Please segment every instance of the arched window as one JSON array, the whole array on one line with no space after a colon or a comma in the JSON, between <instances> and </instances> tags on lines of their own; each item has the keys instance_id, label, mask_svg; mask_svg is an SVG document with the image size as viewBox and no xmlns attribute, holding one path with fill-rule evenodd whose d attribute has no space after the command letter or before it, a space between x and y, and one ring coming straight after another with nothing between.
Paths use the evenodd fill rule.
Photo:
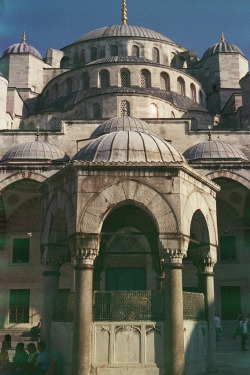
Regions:
<instances>
[{"instance_id":1,"label":"arched window","mask_svg":"<svg viewBox=\"0 0 250 375\"><path fill-rule=\"evenodd\" d=\"M172 52L171 53L171 61L170 65L173 67L177 66L176 65L176 53Z\"/></svg>"},{"instance_id":2,"label":"arched window","mask_svg":"<svg viewBox=\"0 0 250 375\"><path fill-rule=\"evenodd\" d=\"M92 47L91 50L91 61L97 60L97 48L96 47Z\"/></svg>"},{"instance_id":3,"label":"arched window","mask_svg":"<svg viewBox=\"0 0 250 375\"><path fill-rule=\"evenodd\" d=\"M74 52L73 61L73 67L76 68L79 66L79 59L78 52L76 51Z\"/></svg>"},{"instance_id":4,"label":"arched window","mask_svg":"<svg viewBox=\"0 0 250 375\"><path fill-rule=\"evenodd\" d=\"M160 61L159 51L158 48L154 47L152 51L152 59L154 63L159 63Z\"/></svg>"},{"instance_id":5,"label":"arched window","mask_svg":"<svg viewBox=\"0 0 250 375\"><path fill-rule=\"evenodd\" d=\"M110 86L110 79L109 72L106 70L102 70L100 73L100 87L102 88L106 88Z\"/></svg>"},{"instance_id":6,"label":"arched window","mask_svg":"<svg viewBox=\"0 0 250 375\"><path fill-rule=\"evenodd\" d=\"M150 88L151 86L151 81L150 72L147 70L142 70L141 73L140 79L141 87L146 88Z\"/></svg>"},{"instance_id":7,"label":"arched window","mask_svg":"<svg viewBox=\"0 0 250 375\"><path fill-rule=\"evenodd\" d=\"M152 118L158 118L158 107L155 103L151 103L150 108L150 113Z\"/></svg>"},{"instance_id":8,"label":"arched window","mask_svg":"<svg viewBox=\"0 0 250 375\"><path fill-rule=\"evenodd\" d=\"M201 90L199 90L199 102L201 106L204 106L204 99L203 94Z\"/></svg>"},{"instance_id":9,"label":"arched window","mask_svg":"<svg viewBox=\"0 0 250 375\"><path fill-rule=\"evenodd\" d=\"M123 69L121 72L121 87L130 87L130 71L126 69Z\"/></svg>"},{"instance_id":10,"label":"arched window","mask_svg":"<svg viewBox=\"0 0 250 375\"><path fill-rule=\"evenodd\" d=\"M120 107L120 115L123 116L130 116L130 104L127 100L123 100L122 102L121 100Z\"/></svg>"},{"instance_id":11,"label":"arched window","mask_svg":"<svg viewBox=\"0 0 250 375\"><path fill-rule=\"evenodd\" d=\"M178 77L177 82L177 91L180 95L185 96L185 83L182 77Z\"/></svg>"},{"instance_id":12,"label":"arched window","mask_svg":"<svg viewBox=\"0 0 250 375\"><path fill-rule=\"evenodd\" d=\"M53 88L54 100L57 100L58 98L58 84L54 84Z\"/></svg>"},{"instance_id":13,"label":"arched window","mask_svg":"<svg viewBox=\"0 0 250 375\"><path fill-rule=\"evenodd\" d=\"M100 119L101 117L101 107L99 103L95 103L93 106L93 118L96 119Z\"/></svg>"},{"instance_id":14,"label":"arched window","mask_svg":"<svg viewBox=\"0 0 250 375\"><path fill-rule=\"evenodd\" d=\"M140 51L138 46L137 45L133 45L132 48L132 56L137 57L141 56L140 55Z\"/></svg>"},{"instance_id":15,"label":"arched window","mask_svg":"<svg viewBox=\"0 0 250 375\"><path fill-rule=\"evenodd\" d=\"M69 61L70 61L69 57L65 56L61 59L60 64L60 68L63 69L68 69L69 67Z\"/></svg>"},{"instance_id":16,"label":"arched window","mask_svg":"<svg viewBox=\"0 0 250 375\"><path fill-rule=\"evenodd\" d=\"M116 45L111 45L110 49L111 51L111 56L118 56L118 46Z\"/></svg>"},{"instance_id":17,"label":"arched window","mask_svg":"<svg viewBox=\"0 0 250 375\"><path fill-rule=\"evenodd\" d=\"M85 50L81 50L80 57L80 64L82 67L85 63Z\"/></svg>"},{"instance_id":18,"label":"arched window","mask_svg":"<svg viewBox=\"0 0 250 375\"><path fill-rule=\"evenodd\" d=\"M165 91L169 91L170 89L170 79L168 74L166 73L161 73L160 78L160 89Z\"/></svg>"},{"instance_id":19,"label":"arched window","mask_svg":"<svg viewBox=\"0 0 250 375\"><path fill-rule=\"evenodd\" d=\"M196 94L196 89L194 84L192 82L190 86L191 96L192 100L196 102L197 101Z\"/></svg>"},{"instance_id":20,"label":"arched window","mask_svg":"<svg viewBox=\"0 0 250 375\"><path fill-rule=\"evenodd\" d=\"M72 79L70 78L69 77L66 81L66 95L70 95L72 92L72 85L73 87L72 83Z\"/></svg>"},{"instance_id":21,"label":"arched window","mask_svg":"<svg viewBox=\"0 0 250 375\"><path fill-rule=\"evenodd\" d=\"M82 74L82 89L84 90L88 90L89 88L89 84L90 80L89 78L89 74L85 72L85 73Z\"/></svg>"}]
</instances>

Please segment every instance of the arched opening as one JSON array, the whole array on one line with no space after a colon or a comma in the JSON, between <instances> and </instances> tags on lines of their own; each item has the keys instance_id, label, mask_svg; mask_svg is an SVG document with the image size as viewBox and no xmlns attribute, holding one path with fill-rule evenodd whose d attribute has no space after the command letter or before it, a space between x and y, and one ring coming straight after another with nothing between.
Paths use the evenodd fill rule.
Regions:
<instances>
[{"instance_id":1,"label":"arched opening","mask_svg":"<svg viewBox=\"0 0 250 375\"><path fill-rule=\"evenodd\" d=\"M85 50L81 50L80 57L80 64L81 66L85 65Z\"/></svg>"},{"instance_id":2,"label":"arched opening","mask_svg":"<svg viewBox=\"0 0 250 375\"><path fill-rule=\"evenodd\" d=\"M70 60L69 57L65 56L61 59L60 64L60 68L63 69L69 69L70 64Z\"/></svg>"},{"instance_id":3,"label":"arched opening","mask_svg":"<svg viewBox=\"0 0 250 375\"><path fill-rule=\"evenodd\" d=\"M204 98L203 93L200 89L199 92L199 104L202 106L204 106Z\"/></svg>"},{"instance_id":4,"label":"arched opening","mask_svg":"<svg viewBox=\"0 0 250 375\"><path fill-rule=\"evenodd\" d=\"M182 77L178 77L177 82L177 90L178 94L183 95L181 96L185 96L185 82L183 78Z\"/></svg>"},{"instance_id":5,"label":"arched opening","mask_svg":"<svg viewBox=\"0 0 250 375\"><path fill-rule=\"evenodd\" d=\"M86 72L85 71L82 75L82 89L84 90L88 90L90 85L90 81L89 74Z\"/></svg>"},{"instance_id":6,"label":"arched opening","mask_svg":"<svg viewBox=\"0 0 250 375\"><path fill-rule=\"evenodd\" d=\"M170 89L170 79L168 74L163 72L162 74L161 72L160 79L160 89L165 91L169 91Z\"/></svg>"},{"instance_id":7,"label":"arched opening","mask_svg":"<svg viewBox=\"0 0 250 375\"><path fill-rule=\"evenodd\" d=\"M102 88L106 88L110 86L110 76L108 70L102 70L100 73L100 87Z\"/></svg>"},{"instance_id":8,"label":"arched opening","mask_svg":"<svg viewBox=\"0 0 250 375\"><path fill-rule=\"evenodd\" d=\"M56 256L56 255L63 260L67 262L70 262L71 258L69 247L68 238L68 234L67 221L65 215L66 214L60 209L52 216L48 239L49 241L49 245L52 245L54 253L48 254L46 255L49 256Z\"/></svg>"},{"instance_id":9,"label":"arched opening","mask_svg":"<svg viewBox=\"0 0 250 375\"><path fill-rule=\"evenodd\" d=\"M76 68L79 66L79 59L78 52L76 51L74 52L73 61L73 67Z\"/></svg>"},{"instance_id":10,"label":"arched opening","mask_svg":"<svg viewBox=\"0 0 250 375\"><path fill-rule=\"evenodd\" d=\"M110 49L111 55L112 56L118 56L118 46L116 45L111 45Z\"/></svg>"},{"instance_id":11,"label":"arched opening","mask_svg":"<svg viewBox=\"0 0 250 375\"><path fill-rule=\"evenodd\" d=\"M192 82L190 86L191 97L194 102L198 101L197 100L196 95L196 89L194 84Z\"/></svg>"},{"instance_id":12,"label":"arched opening","mask_svg":"<svg viewBox=\"0 0 250 375\"><path fill-rule=\"evenodd\" d=\"M152 59L154 63L158 63L160 62L160 58L159 49L155 47L154 47L152 51Z\"/></svg>"},{"instance_id":13,"label":"arched opening","mask_svg":"<svg viewBox=\"0 0 250 375\"><path fill-rule=\"evenodd\" d=\"M142 70L141 73L140 79L141 87L144 88L150 88L151 86L151 76L149 71L147 70Z\"/></svg>"},{"instance_id":14,"label":"arched opening","mask_svg":"<svg viewBox=\"0 0 250 375\"><path fill-rule=\"evenodd\" d=\"M125 69L121 70L121 87L130 87L130 71L128 69Z\"/></svg>"},{"instance_id":15,"label":"arched opening","mask_svg":"<svg viewBox=\"0 0 250 375\"><path fill-rule=\"evenodd\" d=\"M130 52L132 52L132 56L135 57L139 57L140 55L140 50L138 46L137 45L133 45L132 47L132 51Z\"/></svg>"},{"instance_id":16,"label":"arched opening","mask_svg":"<svg viewBox=\"0 0 250 375\"><path fill-rule=\"evenodd\" d=\"M159 260L158 251L157 232L155 224L151 217L143 210L133 205L124 205L112 211L105 220L102 227L102 234L100 248L100 254L97 260L96 268L97 278L100 282L97 288L103 290L156 290L155 278Z\"/></svg>"},{"instance_id":17,"label":"arched opening","mask_svg":"<svg viewBox=\"0 0 250 375\"><path fill-rule=\"evenodd\" d=\"M125 100L123 100L120 104L120 116L130 116L130 105L129 101Z\"/></svg>"},{"instance_id":18,"label":"arched opening","mask_svg":"<svg viewBox=\"0 0 250 375\"><path fill-rule=\"evenodd\" d=\"M91 61L97 60L97 48L96 47L92 47L91 50Z\"/></svg>"}]
</instances>

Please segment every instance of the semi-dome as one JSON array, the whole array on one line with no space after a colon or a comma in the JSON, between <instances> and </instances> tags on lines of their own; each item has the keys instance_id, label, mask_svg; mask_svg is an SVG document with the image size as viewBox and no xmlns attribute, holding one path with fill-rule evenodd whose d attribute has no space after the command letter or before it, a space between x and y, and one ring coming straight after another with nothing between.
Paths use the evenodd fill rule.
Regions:
<instances>
[{"instance_id":1,"label":"semi-dome","mask_svg":"<svg viewBox=\"0 0 250 375\"><path fill-rule=\"evenodd\" d=\"M210 140L197 144L187 149L183 154L188 161L192 161L199 160L199 162L205 161L213 159L214 161L218 160L243 161L248 161L247 157L240 151L234 146L219 140Z\"/></svg>"},{"instance_id":2,"label":"semi-dome","mask_svg":"<svg viewBox=\"0 0 250 375\"><path fill-rule=\"evenodd\" d=\"M134 131L146 133L156 135L156 134L151 128L151 126L144 121L135 117L127 116L123 115L125 116L115 117L114 117L106 121L102 124L97 127L91 135L91 138L95 138L105 134L109 134L110 133L120 131Z\"/></svg>"},{"instance_id":3,"label":"semi-dome","mask_svg":"<svg viewBox=\"0 0 250 375\"><path fill-rule=\"evenodd\" d=\"M140 132L132 131L119 131L104 135L91 142L80 150L74 157L73 160L78 161L107 163L107 162L130 163L176 163L185 162L184 157L170 144L156 136Z\"/></svg>"},{"instance_id":4,"label":"semi-dome","mask_svg":"<svg viewBox=\"0 0 250 375\"><path fill-rule=\"evenodd\" d=\"M211 46L204 52L203 57L204 58L213 55L217 53L238 53L244 56L243 52L235 45L230 43L222 42L218 43L217 43Z\"/></svg>"},{"instance_id":5,"label":"semi-dome","mask_svg":"<svg viewBox=\"0 0 250 375\"><path fill-rule=\"evenodd\" d=\"M21 161L19 160L26 161L24 160L33 161L57 161L55 160L62 161L69 161L69 156L55 146L48 143L37 140L32 142L23 143L12 148L3 156L1 160L2 162L11 161Z\"/></svg>"},{"instance_id":6,"label":"semi-dome","mask_svg":"<svg viewBox=\"0 0 250 375\"><path fill-rule=\"evenodd\" d=\"M109 26L97 29L90 32L77 39L74 43L77 43L90 40L109 37L132 37L150 39L158 40L168 42L173 42L163 35L159 33L149 29L141 27L129 25L112 25L114 26Z\"/></svg>"}]
</instances>

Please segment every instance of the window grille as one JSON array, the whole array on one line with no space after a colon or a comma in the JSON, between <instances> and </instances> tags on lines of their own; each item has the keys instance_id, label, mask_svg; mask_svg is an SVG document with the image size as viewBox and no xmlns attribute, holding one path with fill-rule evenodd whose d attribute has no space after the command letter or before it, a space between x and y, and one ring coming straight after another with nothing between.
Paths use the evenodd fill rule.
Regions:
<instances>
[{"instance_id":1,"label":"window grille","mask_svg":"<svg viewBox=\"0 0 250 375\"><path fill-rule=\"evenodd\" d=\"M96 103L93 105L93 118L96 119L100 119L101 117L101 108L100 104Z\"/></svg>"},{"instance_id":2,"label":"window grille","mask_svg":"<svg viewBox=\"0 0 250 375\"><path fill-rule=\"evenodd\" d=\"M196 89L194 84L192 83L191 82L190 88L191 92L191 96L192 100L196 102Z\"/></svg>"},{"instance_id":3,"label":"window grille","mask_svg":"<svg viewBox=\"0 0 250 375\"><path fill-rule=\"evenodd\" d=\"M96 47L92 47L91 50L91 61L97 60L97 48Z\"/></svg>"},{"instance_id":4,"label":"window grille","mask_svg":"<svg viewBox=\"0 0 250 375\"><path fill-rule=\"evenodd\" d=\"M88 90L89 88L89 77L88 73L83 73L82 78L82 86L83 90Z\"/></svg>"},{"instance_id":5,"label":"window grille","mask_svg":"<svg viewBox=\"0 0 250 375\"><path fill-rule=\"evenodd\" d=\"M73 66L74 68L78 67L79 63L78 51L77 53L77 50L74 54L73 61Z\"/></svg>"},{"instance_id":6,"label":"window grille","mask_svg":"<svg viewBox=\"0 0 250 375\"><path fill-rule=\"evenodd\" d=\"M111 51L111 56L118 56L118 46L116 45L111 45L110 49Z\"/></svg>"},{"instance_id":7,"label":"window grille","mask_svg":"<svg viewBox=\"0 0 250 375\"><path fill-rule=\"evenodd\" d=\"M126 70L122 70L124 71L121 71L121 86L124 87L130 87L130 72Z\"/></svg>"},{"instance_id":8,"label":"window grille","mask_svg":"<svg viewBox=\"0 0 250 375\"><path fill-rule=\"evenodd\" d=\"M179 77L177 80L177 91L180 95L185 96L185 83L183 79L184 78Z\"/></svg>"},{"instance_id":9,"label":"window grille","mask_svg":"<svg viewBox=\"0 0 250 375\"><path fill-rule=\"evenodd\" d=\"M28 289L12 289L10 290L9 309L9 323L29 323L29 316L30 294L30 290Z\"/></svg>"},{"instance_id":10,"label":"window grille","mask_svg":"<svg viewBox=\"0 0 250 375\"><path fill-rule=\"evenodd\" d=\"M148 71L144 70L142 71L141 72L141 87L144 88L150 88L151 86L150 77L150 73Z\"/></svg>"},{"instance_id":11,"label":"window grille","mask_svg":"<svg viewBox=\"0 0 250 375\"><path fill-rule=\"evenodd\" d=\"M100 80L101 88L106 88L110 86L109 77L109 72L107 70L103 70L102 72L101 70L100 76Z\"/></svg>"},{"instance_id":12,"label":"window grille","mask_svg":"<svg viewBox=\"0 0 250 375\"><path fill-rule=\"evenodd\" d=\"M13 239L13 246L12 263L29 263L29 256L30 240L26 238L20 238L16 239Z\"/></svg>"},{"instance_id":13,"label":"window grille","mask_svg":"<svg viewBox=\"0 0 250 375\"><path fill-rule=\"evenodd\" d=\"M159 52L158 48L156 48L154 47L152 51L152 59L154 63L159 63Z\"/></svg>"},{"instance_id":14,"label":"window grille","mask_svg":"<svg viewBox=\"0 0 250 375\"><path fill-rule=\"evenodd\" d=\"M103 48L100 48L99 53L99 57L101 58L105 58L106 53L105 52L105 47L101 47Z\"/></svg>"},{"instance_id":15,"label":"window grille","mask_svg":"<svg viewBox=\"0 0 250 375\"><path fill-rule=\"evenodd\" d=\"M61 131L61 120L57 118L52 118L49 123L50 125L50 129L53 131Z\"/></svg>"},{"instance_id":16,"label":"window grille","mask_svg":"<svg viewBox=\"0 0 250 375\"><path fill-rule=\"evenodd\" d=\"M133 45L132 48L132 56L137 57L141 56L140 55L140 51L138 46L137 45Z\"/></svg>"},{"instance_id":17,"label":"window grille","mask_svg":"<svg viewBox=\"0 0 250 375\"><path fill-rule=\"evenodd\" d=\"M150 109L152 119L153 118L158 118L158 106L154 103L152 103Z\"/></svg>"},{"instance_id":18,"label":"window grille","mask_svg":"<svg viewBox=\"0 0 250 375\"><path fill-rule=\"evenodd\" d=\"M85 63L85 50L81 50L80 59L80 64L83 66Z\"/></svg>"},{"instance_id":19,"label":"window grille","mask_svg":"<svg viewBox=\"0 0 250 375\"><path fill-rule=\"evenodd\" d=\"M169 75L166 73L161 73L160 78L160 86L161 90L168 91L170 90L170 84Z\"/></svg>"},{"instance_id":20,"label":"window grille","mask_svg":"<svg viewBox=\"0 0 250 375\"><path fill-rule=\"evenodd\" d=\"M204 103L203 94L201 90L199 92L199 99L200 105L202 105L203 107Z\"/></svg>"},{"instance_id":21,"label":"window grille","mask_svg":"<svg viewBox=\"0 0 250 375\"><path fill-rule=\"evenodd\" d=\"M120 104L120 116L130 116L130 104L127 100L123 100Z\"/></svg>"}]
</instances>

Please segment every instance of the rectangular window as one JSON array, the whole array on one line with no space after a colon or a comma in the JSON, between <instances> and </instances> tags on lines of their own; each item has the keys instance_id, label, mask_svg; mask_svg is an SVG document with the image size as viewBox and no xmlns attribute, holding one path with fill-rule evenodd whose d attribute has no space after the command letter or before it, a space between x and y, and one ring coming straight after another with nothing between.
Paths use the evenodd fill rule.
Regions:
<instances>
[{"instance_id":1,"label":"rectangular window","mask_svg":"<svg viewBox=\"0 0 250 375\"><path fill-rule=\"evenodd\" d=\"M241 309L241 293L240 286L222 286L220 287L221 299L221 307L222 319L225 320L236 320L238 315L242 310Z\"/></svg>"},{"instance_id":2,"label":"rectangular window","mask_svg":"<svg viewBox=\"0 0 250 375\"><path fill-rule=\"evenodd\" d=\"M237 260L236 245L236 237L234 236L221 236L220 239L220 257L221 261L232 261Z\"/></svg>"},{"instance_id":3,"label":"rectangular window","mask_svg":"<svg viewBox=\"0 0 250 375\"><path fill-rule=\"evenodd\" d=\"M9 323L29 323L29 317L30 295L30 290L28 289L11 289L10 291L9 308Z\"/></svg>"},{"instance_id":4,"label":"rectangular window","mask_svg":"<svg viewBox=\"0 0 250 375\"><path fill-rule=\"evenodd\" d=\"M18 239L13 239L13 248L12 263L29 263L29 254L30 244L30 240L26 238L20 238Z\"/></svg>"}]
</instances>

